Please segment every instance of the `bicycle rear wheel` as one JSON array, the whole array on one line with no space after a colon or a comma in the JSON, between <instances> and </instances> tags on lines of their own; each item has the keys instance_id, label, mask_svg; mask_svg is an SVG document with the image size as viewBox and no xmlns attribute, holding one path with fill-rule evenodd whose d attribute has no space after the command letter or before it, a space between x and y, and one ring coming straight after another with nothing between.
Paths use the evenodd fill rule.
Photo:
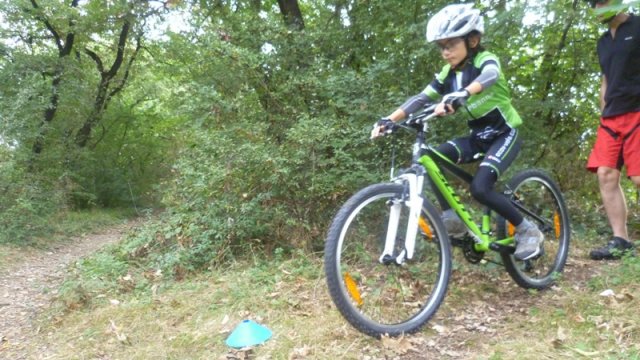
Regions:
<instances>
[{"instance_id":1,"label":"bicycle rear wheel","mask_svg":"<svg viewBox=\"0 0 640 360\"><path fill-rule=\"evenodd\" d=\"M570 222L568 212L562 194L554 181L543 171L535 169L530 169L518 173L509 181L508 186L512 191L512 201L526 218L537 225L544 235L543 251L541 255L533 259L522 261L518 260L511 254L501 253L502 259L507 271L517 284L524 288L531 289L543 289L552 285L563 270L568 255L570 239ZM499 238L514 236L515 228L501 217L497 225L497 234Z\"/></svg>"},{"instance_id":2,"label":"bicycle rear wheel","mask_svg":"<svg viewBox=\"0 0 640 360\"><path fill-rule=\"evenodd\" d=\"M451 271L451 253L449 241L437 211L429 201L424 202L416 244L414 257L400 266L393 262L384 265L380 260L385 242L392 203L400 203L402 209L397 231L395 257L403 250L408 218L409 208L404 202L407 193L401 184L376 184L361 190L345 203L335 217L329 230L325 247L325 269L329 291L335 305L348 322L363 333L376 337L386 334L393 336L416 332L434 315L445 296Z\"/></svg>"}]
</instances>

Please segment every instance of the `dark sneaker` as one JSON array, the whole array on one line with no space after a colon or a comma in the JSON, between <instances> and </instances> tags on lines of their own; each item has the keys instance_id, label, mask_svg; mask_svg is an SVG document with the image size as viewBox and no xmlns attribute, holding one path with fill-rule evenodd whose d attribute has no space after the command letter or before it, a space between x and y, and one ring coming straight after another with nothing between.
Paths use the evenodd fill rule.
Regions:
<instances>
[{"instance_id":1,"label":"dark sneaker","mask_svg":"<svg viewBox=\"0 0 640 360\"><path fill-rule=\"evenodd\" d=\"M620 237L613 237L606 246L592 250L590 254L591 259L596 260L605 260L618 259L626 253L633 253L634 245L630 242Z\"/></svg>"},{"instance_id":2,"label":"dark sneaker","mask_svg":"<svg viewBox=\"0 0 640 360\"><path fill-rule=\"evenodd\" d=\"M528 260L537 256L542 253L543 250L542 245L545 237L536 225L532 224L522 231L517 231L515 235L516 249L514 253L514 257L519 260Z\"/></svg>"},{"instance_id":3,"label":"dark sneaker","mask_svg":"<svg viewBox=\"0 0 640 360\"><path fill-rule=\"evenodd\" d=\"M452 211L444 211L442 215L442 220L445 226L448 235L453 238L460 238L464 236L468 231L466 226L458 216Z\"/></svg>"}]
</instances>

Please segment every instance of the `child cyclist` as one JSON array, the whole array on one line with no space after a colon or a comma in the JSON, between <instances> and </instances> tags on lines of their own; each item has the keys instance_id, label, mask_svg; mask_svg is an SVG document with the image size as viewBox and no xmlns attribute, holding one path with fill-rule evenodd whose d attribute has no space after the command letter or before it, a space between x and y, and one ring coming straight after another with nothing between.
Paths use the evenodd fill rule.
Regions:
<instances>
[{"instance_id":1,"label":"child cyclist","mask_svg":"<svg viewBox=\"0 0 640 360\"><path fill-rule=\"evenodd\" d=\"M474 177L470 188L472 196L482 204L492 209L516 226L516 249L514 255L519 260L531 259L541 253L544 237L537 227L522 216L506 197L493 189L498 178L514 160L520 149L521 142L517 128L523 121L511 104L511 97L497 57L483 48L479 43L485 27L479 11L470 4L454 4L446 7L433 16L428 23L426 31L427 42L436 42L446 63L442 70L423 92L409 99L389 116L378 121L371 133L373 139L394 129L394 123L441 97L441 102L435 107L435 114L441 116L455 112L458 107L464 106L471 118L468 122L470 134L447 142L437 147L437 151L456 163L467 163L475 161L479 153L485 154ZM453 236L462 236L467 228L446 202L438 196L444 211L442 217L449 234Z\"/></svg>"}]
</instances>

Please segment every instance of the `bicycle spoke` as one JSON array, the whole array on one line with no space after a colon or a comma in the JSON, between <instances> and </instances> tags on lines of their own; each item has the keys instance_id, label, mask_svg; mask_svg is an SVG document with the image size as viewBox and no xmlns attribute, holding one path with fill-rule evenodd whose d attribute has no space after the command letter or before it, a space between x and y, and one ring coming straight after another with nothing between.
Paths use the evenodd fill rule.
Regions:
<instances>
[{"instance_id":1,"label":"bicycle spoke","mask_svg":"<svg viewBox=\"0 0 640 360\"><path fill-rule=\"evenodd\" d=\"M414 257L400 265L395 262L381 262L380 258L383 252L388 232L390 207L402 193L402 186L389 184L374 186L362 194L362 200L355 196L359 201L351 206L347 203L344 210L339 211L330 230L325 251L327 279L332 297L338 308L355 327L371 335L411 333L418 330L436 311L445 294L450 270L450 254L447 239L438 236L444 232L433 221L438 218L434 208L420 218ZM391 223L397 224L395 245L392 257L403 252L409 213L407 206L402 202L399 218Z\"/></svg>"},{"instance_id":2,"label":"bicycle spoke","mask_svg":"<svg viewBox=\"0 0 640 360\"><path fill-rule=\"evenodd\" d=\"M504 254L503 259L507 271L518 284L526 288L535 288L540 289L550 286L557 278L564 266L568 253L570 233L568 214L561 194L554 182L545 174L537 170L527 170L513 177L509 187L513 190L513 202L526 218L535 223L543 233L545 238L541 254L535 258L525 261L518 261L512 255ZM504 237L513 235L514 229L510 223L503 226Z\"/></svg>"}]
</instances>

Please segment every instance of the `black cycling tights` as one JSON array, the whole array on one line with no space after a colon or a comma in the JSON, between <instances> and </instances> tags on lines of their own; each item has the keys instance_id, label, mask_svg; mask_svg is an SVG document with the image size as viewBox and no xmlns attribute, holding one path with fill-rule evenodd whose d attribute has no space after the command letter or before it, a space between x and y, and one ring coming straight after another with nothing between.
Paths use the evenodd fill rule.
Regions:
<instances>
[{"instance_id":1,"label":"black cycling tights","mask_svg":"<svg viewBox=\"0 0 640 360\"><path fill-rule=\"evenodd\" d=\"M522 223L523 217L504 195L495 191L494 187L497 180L497 176L494 170L486 166L480 166L472 181L470 188L471 194L477 201L493 210L506 219L511 223L516 226ZM444 211L451 208L438 191L435 191L437 199ZM435 187L432 182L433 189Z\"/></svg>"}]
</instances>

